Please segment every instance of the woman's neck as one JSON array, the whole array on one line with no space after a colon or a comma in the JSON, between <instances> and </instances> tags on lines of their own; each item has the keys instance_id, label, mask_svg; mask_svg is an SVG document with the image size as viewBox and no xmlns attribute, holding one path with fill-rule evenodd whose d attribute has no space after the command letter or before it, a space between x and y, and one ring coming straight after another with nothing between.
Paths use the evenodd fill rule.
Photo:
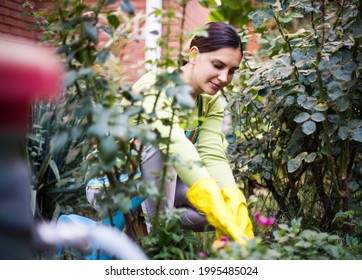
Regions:
<instances>
[{"instance_id":1,"label":"woman's neck","mask_svg":"<svg viewBox=\"0 0 362 280\"><path fill-rule=\"evenodd\" d=\"M187 63L187 64L181 67L182 72L181 76L184 81L190 86L191 86L193 90L191 95L195 100L200 93L201 95L201 93L195 85L195 83L193 79L193 65L189 63Z\"/></svg>"}]
</instances>

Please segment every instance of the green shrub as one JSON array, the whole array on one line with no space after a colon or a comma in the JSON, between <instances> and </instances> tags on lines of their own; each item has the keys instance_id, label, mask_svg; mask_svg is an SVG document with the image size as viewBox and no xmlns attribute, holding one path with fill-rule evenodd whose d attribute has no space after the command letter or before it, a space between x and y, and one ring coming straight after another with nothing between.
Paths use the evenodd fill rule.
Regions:
<instances>
[{"instance_id":1,"label":"green shrub","mask_svg":"<svg viewBox=\"0 0 362 280\"><path fill-rule=\"evenodd\" d=\"M246 241L244 246L233 242L226 242L221 246L213 246L211 250L210 259L236 259L259 260L345 260L362 259L362 243L356 238L348 236L342 238L335 234L331 234L309 229L302 229L301 219L293 219L289 225L285 224L281 224L277 225L278 229L273 232L273 239L268 241L264 240L258 237Z\"/></svg>"}]
</instances>

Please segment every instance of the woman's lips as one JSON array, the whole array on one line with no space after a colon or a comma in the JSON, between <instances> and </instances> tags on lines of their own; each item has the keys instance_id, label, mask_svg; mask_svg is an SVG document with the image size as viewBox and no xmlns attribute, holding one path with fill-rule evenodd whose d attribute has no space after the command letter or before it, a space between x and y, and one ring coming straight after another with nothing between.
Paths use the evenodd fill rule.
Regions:
<instances>
[{"instance_id":1,"label":"woman's lips","mask_svg":"<svg viewBox=\"0 0 362 280\"><path fill-rule=\"evenodd\" d=\"M218 85L212 82L210 82L211 86L212 89L217 91L221 89L221 85Z\"/></svg>"}]
</instances>

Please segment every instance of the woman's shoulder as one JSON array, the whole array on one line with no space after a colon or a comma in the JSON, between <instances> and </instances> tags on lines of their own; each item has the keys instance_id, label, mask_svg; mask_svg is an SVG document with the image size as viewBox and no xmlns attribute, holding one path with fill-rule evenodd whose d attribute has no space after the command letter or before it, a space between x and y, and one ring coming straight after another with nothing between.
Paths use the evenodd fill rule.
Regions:
<instances>
[{"instance_id":1,"label":"woman's shoulder","mask_svg":"<svg viewBox=\"0 0 362 280\"><path fill-rule=\"evenodd\" d=\"M133 90L137 92L139 92L151 87L155 85L157 75L156 71L149 71L141 76L135 83L132 87Z\"/></svg>"},{"instance_id":2,"label":"woman's shoulder","mask_svg":"<svg viewBox=\"0 0 362 280\"><path fill-rule=\"evenodd\" d=\"M170 69L165 69L151 70L142 75L135 83L132 87L133 91L140 92L144 90L148 90L155 86L156 84L160 82L160 78L165 74L171 74L176 70L175 69ZM172 81L166 78L167 82L171 85Z\"/></svg>"}]
</instances>

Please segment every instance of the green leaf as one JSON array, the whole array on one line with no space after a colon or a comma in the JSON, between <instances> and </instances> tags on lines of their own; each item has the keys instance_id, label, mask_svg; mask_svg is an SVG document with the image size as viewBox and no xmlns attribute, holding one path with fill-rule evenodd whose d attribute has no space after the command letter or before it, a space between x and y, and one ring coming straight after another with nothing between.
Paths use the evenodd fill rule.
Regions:
<instances>
[{"instance_id":1,"label":"green leaf","mask_svg":"<svg viewBox=\"0 0 362 280\"><path fill-rule=\"evenodd\" d=\"M352 139L359 142L362 142L362 128L358 128L354 130L352 134Z\"/></svg>"},{"instance_id":2,"label":"green leaf","mask_svg":"<svg viewBox=\"0 0 362 280\"><path fill-rule=\"evenodd\" d=\"M338 110L339 112L343 112L347 110L349 107L350 102L348 98L344 96L341 97L336 100L337 107L338 105Z\"/></svg>"},{"instance_id":3,"label":"green leaf","mask_svg":"<svg viewBox=\"0 0 362 280\"><path fill-rule=\"evenodd\" d=\"M283 236L279 238L278 241L280 243L287 243L285 242L289 241L290 237L288 236Z\"/></svg>"},{"instance_id":4,"label":"green leaf","mask_svg":"<svg viewBox=\"0 0 362 280\"><path fill-rule=\"evenodd\" d=\"M235 143L236 139L236 137L235 133L227 133L225 137L228 143L230 144Z\"/></svg>"},{"instance_id":5,"label":"green leaf","mask_svg":"<svg viewBox=\"0 0 362 280\"><path fill-rule=\"evenodd\" d=\"M316 128L316 125L314 121L309 121L305 122L302 126L302 130L304 134L309 135L315 132Z\"/></svg>"},{"instance_id":6,"label":"green leaf","mask_svg":"<svg viewBox=\"0 0 362 280\"><path fill-rule=\"evenodd\" d=\"M343 67L344 70L351 73L352 72L356 69L356 65L355 63L350 61L351 62L346 63Z\"/></svg>"},{"instance_id":7,"label":"green leaf","mask_svg":"<svg viewBox=\"0 0 362 280\"><path fill-rule=\"evenodd\" d=\"M95 44L99 43L98 42L98 32L97 27L89 23L84 23L83 25L85 33L88 39L92 41Z\"/></svg>"},{"instance_id":8,"label":"green leaf","mask_svg":"<svg viewBox=\"0 0 362 280\"><path fill-rule=\"evenodd\" d=\"M77 80L78 76L78 75L77 71L73 70L69 71L65 74L65 79L64 83L66 87L73 85L73 83Z\"/></svg>"},{"instance_id":9,"label":"green leaf","mask_svg":"<svg viewBox=\"0 0 362 280\"><path fill-rule=\"evenodd\" d=\"M348 136L348 128L344 126L342 126L339 128L338 135L341 140L346 140Z\"/></svg>"},{"instance_id":10,"label":"green leaf","mask_svg":"<svg viewBox=\"0 0 362 280\"><path fill-rule=\"evenodd\" d=\"M359 38L362 37L362 19L358 19L360 20L355 21L352 26L353 37L355 38Z\"/></svg>"},{"instance_id":11,"label":"green leaf","mask_svg":"<svg viewBox=\"0 0 362 280\"><path fill-rule=\"evenodd\" d=\"M320 103L318 104L313 108L316 110L321 112L324 111L328 110L328 105L324 103Z\"/></svg>"},{"instance_id":12,"label":"green leaf","mask_svg":"<svg viewBox=\"0 0 362 280\"><path fill-rule=\"evenodd\" d=\"M106 137L102 139L101 138L99 145L99 155L102 160L105 164L109 164L112 163L115 158L115 154L116 154L118 150L118 146L114 140L110 137Z\"/></svg>"},{"instance_id":13,"label":"green leaf","mask_svg":"<svg viewBox=\"0 0 362 280\"><path fill-rule=\"evenodd\" d=\"M328 95L333 101L342 96L342 88L340 83L336 81L331 81L327 86L327 91Z\"/></svg>"},{"instance_id":14,"label":"green leaf","mask_svg":"<svg viewBox=\"0 0 362 280\"><path fill-rule=\"evenodd\" d=\"M50 161L50 166L58 182L60 181L60 176L58 168L56 162L53 160Z\"/></svg>"},{"instance_id":15,"label":"green leaf","mask_svg":"<svg viewBox=\"0 0 362 280\"><path fill-rule=\"evenodd\" d=\"M59 54L65 53L71 50L71 46L67 45L64 45L56 49L56 53Z\"/></svg>"},{"instance_id":16,"label":"green leaf","mask_svg":"<svg viewBox=\"0 0 362 280\"><path fill-rule=\"evenodd\" d=\"M246 106L248 106L252 100L256 98L256 94L255 96L252 94L248 94L244 97L243 104Z\"/></svg>"},{"instance_id":17,"label":"green leaf","mask_svg":"<svg viewBox=\"0 0 362 280\"><path fill-rule=\"evenodd\" d=\"M118 0L106 0L105 4L103 5L107 5L105 6L113 4Z\"/></svg>"},{"instance_id":18,"label":"green leaf","mask_svg":"<svg viewBox=\"0 0 362 280\"><path fill-rule=\"evenodd\" d=\"M339 69L337 70L332 72L334 76L337 80L346 81L351 81L351 72L342 70L343 69Z\"/></svg>"},{"instance_id":19,"label":"green leaf","mask_svg":"<svg viewBox=\"0 0 362 280\"><path fill-rule=\"evenodd\" d=\"M292 57L296 63L296 64L300 65L298 64L304 65L306 57L306 52L303 50L299 48L295 48L297 49L294 49L292 53Z\"/></svg>"},{"instance_id":20,"label":"green leaf","mask_svg":"<svg viewBox=\"0 0 362 280\"><path fill-rule=\"evenodd\" d=\"M274 17L274 13L271 9L267 8L265 9L257 9L248 14L249 17L252 21L253 26L256 28L260 27L264 22L266 20Z\"/></svg>"},{"instance_id":21,"label":"green leaf","mask_svg":"<svg viewBox=\"0 0 362 280\"><path fill-rule=\"evenodd\" d=\"M317 153L311 153L307 155L304 159L305 162L310 163L314 161L317 155Z\"/></svg>"},{"instance_id":22,"label":"green leaf","mask_svg":"<svg viewBox=\"0 0 362 280\"><path fill-rule=\"evenodd\" d=\"M313 245L309 242L305 241L301 240L303 241L300 241L296 243L295 244L296 247L307 248L309 248Z\"/></svg>"},{"instance_id":23,"label":"green leaf","mask_svg":"<svg viewBox=\"0 0 362 280\"><path fill-rule=\"evenodd\" d=\"M324 71L328 69L329 67L329 62L327 60L324 60L320 61L318 65L318 69L321 71Z\"/></svg>"},{"instance_id":24,"label":"green leaf","mask_svg":"<svg viewBox=\"0 0 362 280\"><path fill-rule=\"evenodd\" d=\"M30 134L30 133L26 135L27 138L33 141L38 143L40 145L44 144L44 139L41 139L43 138L36 136L38 135Z\"/></svg>"},{"instance_id":25,"label":"green leaf","mask_svg":"<svg viewBox=\"0 0 362 280\"><path fill-rule=\"evenodd\" d=\"M290 5L291 0L281 0L282 9L285 14L288 10Z\"/></svg>"},{"instance_id":26,"label":"green leaf","mask_svg":"<svg viewBox=\"0 0 362 280\"><path fill-rule=\"evenodd\" d=\"M348 188L355 192L356 191L360 188L360 187L359 183L355 180L353 180L348 183Z\"/></svg>"},{"instance_id":27,"label":"green leaf","mask_svg":"<svg viewBox=\"0 0 362 280\"><path fill-rule=\"evenodd\" d=\"M342 119L339 115L333 114L329 114L328 117L328 119L331 123L340 124L344 121Z\"/></svg>"},{"instance_id":28,"label":"green leaf","mask_svg":"<svg viewBox=\"0 0 362 280\"><path fill-rule=\"evenodd\" d=\"M337 235L329 235L327 238L328 243L333 243L337 241L340 241L340 237Z\"/></svg>"},{"instance_id":29,"label":"green leaf","mask_svg":"<svg viewBox=\"0 0 362 280\"><path fill-rule=\"evenodd\" d=\"M72 148L74 149L70 149L67 155L65 160L66 164L68 164L75 160L75 159L78 155L80 151L80 148Z\"/></svg>"},{"instance_id":30,"label":"green leaf","mask_svg":"<svg viewBox=\"0 0 362 280\"><path fill-rule=\"evenodd\" d=\"M299 113L294 119L294 121L298 123L302 123L310 119L310 117L311 117L309 113L305 112L301 112L303 113Z\"/></svg>"},{"instance_id":31,"label":"green leaf","mask_svg":"<svg viewBox=\"0 0 362 280\"><path fill-rule=\"evenodd\" d=\"M178 235L174 233L172 233L171 236L173 241L177 243L181 241L183 238L183 236L182 235ZM177 249L180 250L179 253L182 253L181 249Z\"/></svg>"},{"instance_id":32,"label":"green leaf","mask_svg":"<svg viewBox=\"0 0 362 280\"><path fill-rule=\"evenodd\" d=\"M179 86L175 88L174 87L175 93L175 98L178 104L183 107L191 109L194 107L195 103L194 99L192 98L191 93L192 90L190 86L184 85L183 86Z\"/></svg>"},{"instance_id":33,"label":"green leaf","mask_svg":"<svg viewBox=\"0 0 362 280\"><path fill-rule=\"evenodd\" d=\"M171 231L178 225L179 221L178 219L174 218L170 220L167 224L166 229L167 231Z\"/></svg>"},{"instance_id":34,"label":"green leaf","mask_svg":"<svg viewBox=\"0 0 362 280\"><path fill-rule=\"evenodd\" d=\"M305 157L305 155L306 157L308 153L307 152L303 152L299 154L294 158L302 161Z\"/></svg>"},{"instance_id":35,"label":"green leaf","mask_svg":"<svg viewBox=\"0 0 362 280\"><path fill-rule=\"evenodd\" d=\"M286 224L278 224L278 226L281 230L288 231L289 231L289 226Z\"/></svg>"},{"instance_id":36,"label":"green leaf","mask_svg":"<svg viewBox=\"0 0 362 280\"><path fill-rule=\"evenodd\" d=\"M311 115L311 119L316 122L321 122L325 120L325 118L324 114L320 113L315 113Z\"/></svg>"},{"instance_id":37,"label":"green leaf","mask_svg":"<svg viewBox=\"0 0 362 280\"><path fill-rule=\"evenodd\" d=\"M339 259L340 254L339 253L338 247L333 245L328 244L324 246L324 250L330 254L330 255L336 259Z\"/></svg>"},{"instance_id":38,"label":"green leaf","mask_svg":"<svg viewBox=\"0 0 362 280\"><path fill-rule=\"evenodd\" d=\"M290 13L285 16L286 17L281 17L279 20L284 23L287 23L293 21L293 19L297 18L301 18L305 17L303 15L299 13L293 12L294 13Z\"/></svg>"},{"instance_id":39,"label":"green leaf","mask_svg":"<svg viewBox=\"0 0 362 280\"><path fill-rule=\"evenodd\" d=\"M103 65L106 61L108 58L110 54L110 51L108 50L101 50L97 55L97 62L101 65Z\"/></svg>"},{"instance_id":40,"label":"green leaf","mask_svg":"<svg viewBox=\"0 0 362 280\"><path fill-rule=\"evenodd\" d=\"M254 75L250 78L250 79L246 81L246 85L249 86L254 86L260 82L260 74L258 73Z\"/></svg>"},{"instance_id":41,"label":"green leaf","mask_svg":"<svg viewBox=\"0 0 362 280\"><path fill-rule=\"evenodd\" d=\"M290 160L289 160L287 164L288 173L292 173L296 171L301 165L302 163L302 159L295 158Z\"/></svg>"},{"instance_id":42,"label":"green leaf","mask_svg":"<svg viewBox=\"0 0 362 280\"><path fill-rule=\"evenodd\" d=\"M76 18L72 20L66 20L60 24L56 26L51 27L52 30L57 31L68 30L73 28L79 24L80 22L80 18Z\"/></svg>"},{"instance_id":43,"label":"green leaf","mask_svg":"<svg viewBox=\"0 0 362 280\"><path fill-rule=\"evenodd\" d=\"M272 5L276 4L277 1L275 0L263 0L264 4L267 5Z\"/></svg>"},{"instance_id":44,"label":"green leaf","mask_svg":"<svg viewBox=\"0 0 362 280\"><path fill-rule=\"evenodd\" d=\"M108 23L114 27L116 30L120 24L120 22L117 16L113 14L109 14L107 17Z\"/></svg>"},{"instance_id":45,"label":"green leaf","mask_svg":"<svg viewBox=\"0 0 362 280\"><path fill-rule=\"evenodd\" d=\"M62 149L67 142L68 140L68 133L66 132L60 132L53 136L53 137L50 144L51 148L51 153L53 154Z\"/></svg>"},{"instance_id":46,"label":"green leaf","mask_svg":"<svg viewBox=\"0 0 362 280\"><path fill-rule=\"evenodd\" d=\"M288 77L292 74L294 69L292 68L294 67L281 67L283 68L278 68L279 76L279 77L283 79Z\"/></svg>"}]
</instances>

